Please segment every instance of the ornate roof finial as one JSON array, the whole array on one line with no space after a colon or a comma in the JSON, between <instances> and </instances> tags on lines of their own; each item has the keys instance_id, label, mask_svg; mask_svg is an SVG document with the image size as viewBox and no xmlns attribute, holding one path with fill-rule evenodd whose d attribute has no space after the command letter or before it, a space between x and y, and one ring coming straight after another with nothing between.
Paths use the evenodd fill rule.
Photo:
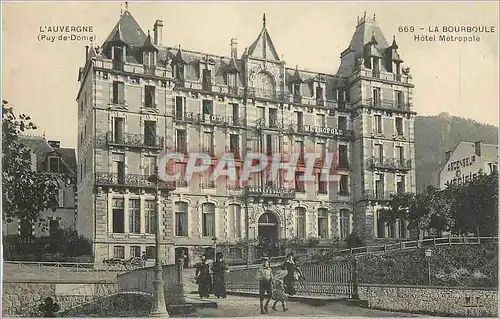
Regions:
<instances>
[{"instance_id":1,"label":"ornate roof finial","mask_svg":"<svg viewBox=\"0 0 500 319\"><path fill-rule=\"evenodd\" d=\"M125 1L125 11L126 11L130 10L128 8L128 1Z\"/></svg>"},{"instance_id":2,"label":"ornate roof finial","mask_svg":"<svg viewBox=\"0 0 500 319\"><path fill-rule=\"evenodd\" d=\"M123 14L123 3L120 3L120 18Z\"/></svg>"},{"instance_id":3,"label":"ornate roof finial","mask_svg":"<svg viewBox=\"0 0 500 319\"><path fill-rule=\"evenodd\" d=\"M265 29L266 25L266 16L264 12L263 17L263 26Z\"/></svg>"},{"instance_id":4,"label":"ornate roof finial","mask_svg":"<svg viewBox=\"0 0 500 319\"><path fill-rule=\"evenodd\" d=\"M373 17L373 21L377 20L376 19L376 14L374 12Z\"/></svg>"}]
</instances>

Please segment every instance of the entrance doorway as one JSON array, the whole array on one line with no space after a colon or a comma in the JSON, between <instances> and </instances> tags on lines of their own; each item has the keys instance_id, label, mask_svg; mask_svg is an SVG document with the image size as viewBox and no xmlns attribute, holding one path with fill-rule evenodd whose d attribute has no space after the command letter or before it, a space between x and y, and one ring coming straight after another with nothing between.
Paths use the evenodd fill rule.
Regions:
<instances>
[{"instance_id":1,"label":"entrance doorway","mask_svg":"<svg viewBox=\"0 0 500 319\"><path fill-rule=\"evenodd\" d=\"M259 242L258 247L259 252L258 255L277 256L279 253L279 247L278 243L279 235L279 228L278 220L275 214L271 212L266 212L261 215L258 221L258 234Z\"/></svg>"}]
</instances>

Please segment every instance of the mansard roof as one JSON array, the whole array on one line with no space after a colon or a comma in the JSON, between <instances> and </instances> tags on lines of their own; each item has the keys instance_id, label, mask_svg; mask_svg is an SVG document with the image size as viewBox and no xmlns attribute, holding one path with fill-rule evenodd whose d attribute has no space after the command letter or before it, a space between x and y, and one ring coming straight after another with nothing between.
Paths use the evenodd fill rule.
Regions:
<instances>
[{"instance_id":1,"label":"mansard roof","mask_svg":"<svg viewBox=\"0 0 500 319\"><path fill-rule=\"evenodd\" d=\"M246 52L246 55L252 58L264 59L269 60L280 61L279 57L272 40L266 27L266 18L264 13L263 18L263 26L261 31L257 38L250 46Z\"/></svg>"}]
</instances>

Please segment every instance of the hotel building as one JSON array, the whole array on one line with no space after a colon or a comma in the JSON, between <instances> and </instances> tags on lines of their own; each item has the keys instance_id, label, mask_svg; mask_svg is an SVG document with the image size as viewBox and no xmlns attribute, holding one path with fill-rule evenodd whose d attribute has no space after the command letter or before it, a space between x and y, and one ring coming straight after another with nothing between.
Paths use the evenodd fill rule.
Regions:
<instances>
[{"instance_id":1,"label":"hotel building","mask_svg":"<svg viewBox=\"0 0 500 319\"><path fill-rule=\"evenodd\" d=\"M336 74L307 71L296 66L289 67L281 58L271 39L265 16L255 41L240 55L236 38L229 41L228 56L220 56L163 45L162 20L155 21L152 32L146 34L129 12L125 11L101 47L87 47L85 64L79 71L80 87L77 98L79 112L78 231L93 240L96 263L106 259L139 256L143 250L152 258L154 253L155 210L161 213L163 259L170 263L181 250L187 250L191 261L197 247L211 247L215 236L219 242L233 242L241 238L318 238L326 244L335 238L344 239L353 232L366 239L409 236L404 221L389 225L378 218L378 211L395 192L415 191L414 152L414 118L410 69L403 68L396 41L388 42L372 17L359 18L351 42L341 56L341 64ZM202 152L216 156L229 151L242 160L248 152L289 154L293 152L300 155L295 182L270 181L265 174L253 175L248 187L231 181L211 181L205 176L195 176L194 180L176 182L176 189L167 199L162 193L158 206L154 199L154 185L147 180L154 171L157 154L164 149L183 153ZM320 175L321 160L317 162L314 182L301 182L305 154L310 152L335 153L334 171L340 176L336 183ZM181 162L177 165L181 169L187 164Z\"/></svg>"}]
</instances>

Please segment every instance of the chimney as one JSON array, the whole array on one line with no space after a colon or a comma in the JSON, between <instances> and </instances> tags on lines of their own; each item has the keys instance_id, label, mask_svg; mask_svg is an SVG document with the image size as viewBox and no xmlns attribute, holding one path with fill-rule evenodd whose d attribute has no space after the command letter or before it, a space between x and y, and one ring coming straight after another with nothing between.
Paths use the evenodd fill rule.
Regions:
<instances>
[{"instance_id":1,"label":"chimney","mask_svg":"<svg viewBox=\"0 0 500 319\"><path fill-rule=\"evenodd\" d=\"M480 157L481 155L481 146L482 142L480 141L478 141L474 143L475 151L476 155Z\"/></svg>"},{"instance_id":2,"label":"chimney","mask_svg":"<svg viewBox=\"0 0 500 319\"><path fill-rule=\"evenodd\" d=\"M57 141L49 140L48 143L52 148L56 149L60 148L60 141Z\"/></svg>"},{"instance_id":3,"label":"chimney","mask_svg":"<svg viewBox=\"0 0 500 319\"><path fill-rule=\"evenodd\" d=\"M233 38L231 40L231 57L235 59L235 61L238 57L237 54L237 39Z\"/></svg>"},{"instance_id":4,"label":"chimney","mask_svg":"<svg viewBox=\"0 0 500 319\"><path fill-rule=\"evenodd\" d=\"M448 151L446 152L445 153L446 161L450 161L449 160L451 157L452 151Z\"/></svg>"},{"instance_id":5,"label":"chimney","mask_svg":"<svg viewBox=\"0 0 500 319\"><path fill-rule=\"evenodd\" d=\"M162 33L163 21L161 20L156 20L153 30L154 36L154 44L157 45L162 45Z\"/></svg>"},{"instance_id":6,"label":"chimney","mask_svg":"<svg viewBox=\"0 0 500 319\"><path fill-rule=\"evenodd\" d=\"M86 58L86 60L88 60L89 46L87 46L89 45L85 46Z\"/></svg>"}]
</instances>

